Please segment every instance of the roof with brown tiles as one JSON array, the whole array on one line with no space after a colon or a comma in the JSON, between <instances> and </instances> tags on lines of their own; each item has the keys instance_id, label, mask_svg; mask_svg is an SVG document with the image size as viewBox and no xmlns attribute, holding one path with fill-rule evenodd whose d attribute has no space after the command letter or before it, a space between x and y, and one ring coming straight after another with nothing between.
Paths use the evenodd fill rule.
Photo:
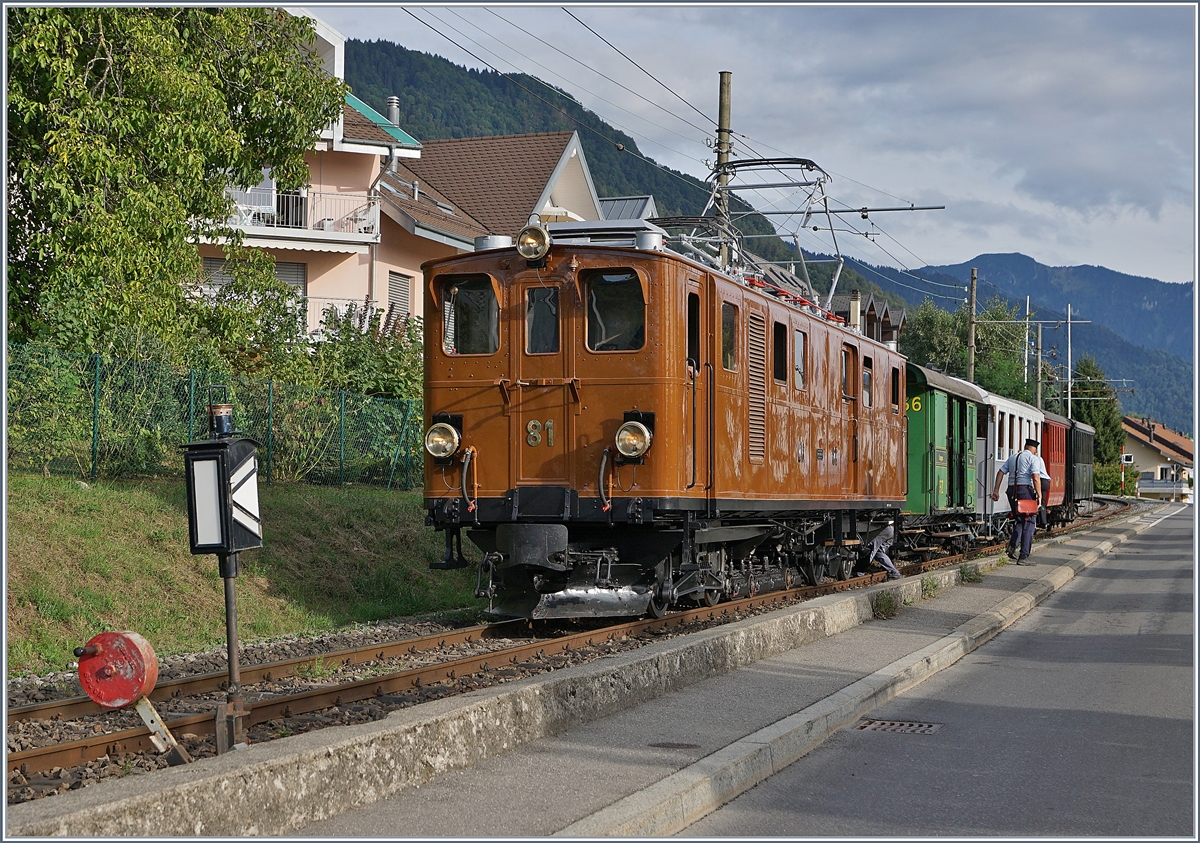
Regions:
<instances>
[{"instance_id":1,"label":"roof with brown tiles","mask_svg":"<svg viewBox=\"0 0 1200 843\"><path fill-rule=\"evenodd\" d=\"M1124 432L1135 439L1169 457L1185 462L1190 465L1194 463L1194 442L1183 435L1151 419L1123 416L1122 423Z\"/></svg>"},{"instance_id":2,"label":"roof with brown tiles","mask_svg":"<svg viewBox=\"0 0 1200 843\"><path fill-rule=\"evenodd\" d=\"M487 228L489 233L515 236L537 209L537 205L574 133L558 132L424 141L420 158L405 162L422 182L429 182Z\"/></svg>"},{"instance_id":3,"label":"roof with brown tiles","mask_svg":"<svg viewBox=\"0 0 1200 843\"><path fill-rule=\"evenodd\" d=\"M379 181L379 193L383 200L412 218L418 225L467 240L489 234L488 229L430 184L419 179L414 172L402 163L397 162L394 172L385 173ZM417 188L414 192L414 181Z\"/></svg>"}]
</instances>

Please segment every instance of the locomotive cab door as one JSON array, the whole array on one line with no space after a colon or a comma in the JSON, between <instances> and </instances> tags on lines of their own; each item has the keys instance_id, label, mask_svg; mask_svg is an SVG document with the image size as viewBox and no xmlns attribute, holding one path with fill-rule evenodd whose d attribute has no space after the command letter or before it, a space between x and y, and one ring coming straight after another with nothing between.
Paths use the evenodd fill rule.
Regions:
<instances>
[{"instance_id":1,"label":"locomotive cab door","mask_svg":"<svg viewBox=\"0 0 1200 843\"><path fill-rule=\"evenodd\" d=\"M712 391L715 374L710 355L711 351L704 339L712 336L705 286L698 279L688 278L686 286L686 326L684 372L686 380L685 417L685 438L688 444L684 452L681 483L688 496L711 496L713 491L712 464L710 449L712 441Z\"/></svg>"},{"instance_id":2,"label":"locomotive cab door","mask_svg":"<svg viewBox=\"0 0 1200 843\"><path fill-rule=\"evenodd\" d=\"M838 463L842 479L842 492L847 495L858 495L862 486L860 478L861 465L859 421L860 417L859 396L860 382L858 349L850 344L843 344L841 350L841 398L844 430L843 443Z\"/></svg>"},{"instance_id":3,"label":"locomotive cab door","mask_svg":"<svg viewBox=\"0 0 1200 843\"><path fill-rule=\"evenodd\" d=\"M573 384L573 355L569 353L573 337L567 336L571 322L563 318L563 309L571 307L572 297L568 287L561 286L558 279L534 279L518 281L516 304L512 311L511 337L520 338L521 347L512 353L511 416L512 439L516 453L516 479L519 485L542 485L565 486L571 481L567 447L571 439L577 384Z\"/></svg>"}]
</instances>

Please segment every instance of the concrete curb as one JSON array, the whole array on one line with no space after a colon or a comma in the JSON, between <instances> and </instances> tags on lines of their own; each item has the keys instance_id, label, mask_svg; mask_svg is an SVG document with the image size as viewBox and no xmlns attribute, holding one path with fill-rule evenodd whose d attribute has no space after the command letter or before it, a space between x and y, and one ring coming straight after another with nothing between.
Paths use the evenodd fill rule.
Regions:
<instances>
[{"instance_id":1,"label":"concrete curb","mask_svg":"<svg viewBox=\"0 0 1200 843\"><path fill-rule=\"evenodd\" d=\"M83 837L280 835L418 786L437 775L464 768L527 743L612 714L689 685L849 629L873 617L871 600L880 591L890 591L903 601L919 602L925 581L939 590L957 584L961 569L948 568L918 577L818 599L770 615L749 619L586 664L394 712L382 721L302 734L155 773L153 784L139 775L8 808L7 836L61 835ZM722 785L704 785L677 814L680 828L798 757L857 714L859 682L817 705L836 705L803 730L814 737L808 743L795 737L758 741L757 754L740 760L741 741L701 761L713 769L709 779ZM582 834L626 833L622 820ZM900 690L883 689L867 694L877 705ZM695 769L695 765L645 792L662 793L677 776Z\"/></svg>"},{"instance_id":2,"label":"concrete curb","mask_svg":"<svg viewBox=\"0 0 1200 843\"><path fill-rule=\"evenodd\" d=\"M1149 523L1134 525L1054 569L984 613L963 624L942 639L879 670L799 712L755 732L656 783L562 829L554 836L571 837L625 836L662 836L676 834L773 774L789 766L835 732L961 658L1001 632L1121 542L1153 526Z\"/></svg>"}]
</instances>

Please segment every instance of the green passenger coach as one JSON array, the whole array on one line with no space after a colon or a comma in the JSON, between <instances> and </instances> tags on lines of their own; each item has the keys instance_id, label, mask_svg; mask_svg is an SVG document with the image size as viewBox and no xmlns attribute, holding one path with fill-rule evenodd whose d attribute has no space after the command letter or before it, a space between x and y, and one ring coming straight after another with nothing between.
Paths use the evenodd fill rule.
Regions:
<instances>
[{"instance_id":1,"label":"green passenger coach","mask_svg":"<svg viewBox=\"0 0 1200 843\"><path fill-rule=\"evenodd\" d=\"M981 493L977 481L976 441L980 406L986 395L972 383L910 363L906 363L906 414L908 429L908 477L907 496L903 512L905 525L910 527L925 526L936 523L965 529L967 524L975 521L977 496Z\"/></svg>"}]
</instances>

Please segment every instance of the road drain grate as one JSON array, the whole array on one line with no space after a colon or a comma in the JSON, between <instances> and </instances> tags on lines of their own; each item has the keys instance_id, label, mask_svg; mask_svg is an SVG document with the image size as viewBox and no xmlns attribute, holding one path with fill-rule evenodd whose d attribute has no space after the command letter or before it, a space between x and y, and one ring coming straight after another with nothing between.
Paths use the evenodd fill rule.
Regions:
<instances>
[{"instance_id":1,"label":"road drain grate","mask_svg":"<svg viewBox=\"0 0 1200 843\"><path fill-rule=\"evenodd\" d=\"M857 725L856 729L861 730L913 734L930 734L940 729L943 724L905 721L891 721L865 720Z\"/></svg>"},{"instance_id":2,"label":"road drain grate","mask_svg":"<svg viewBox=\"0 0 1200 843\"><path fill-rule=\"evenodd\" d=\"M660 742L658 743L651 743L649 746L653 748L680 749L699 749L701 745L685 743Z\"/></svg>"}]
</instances>

